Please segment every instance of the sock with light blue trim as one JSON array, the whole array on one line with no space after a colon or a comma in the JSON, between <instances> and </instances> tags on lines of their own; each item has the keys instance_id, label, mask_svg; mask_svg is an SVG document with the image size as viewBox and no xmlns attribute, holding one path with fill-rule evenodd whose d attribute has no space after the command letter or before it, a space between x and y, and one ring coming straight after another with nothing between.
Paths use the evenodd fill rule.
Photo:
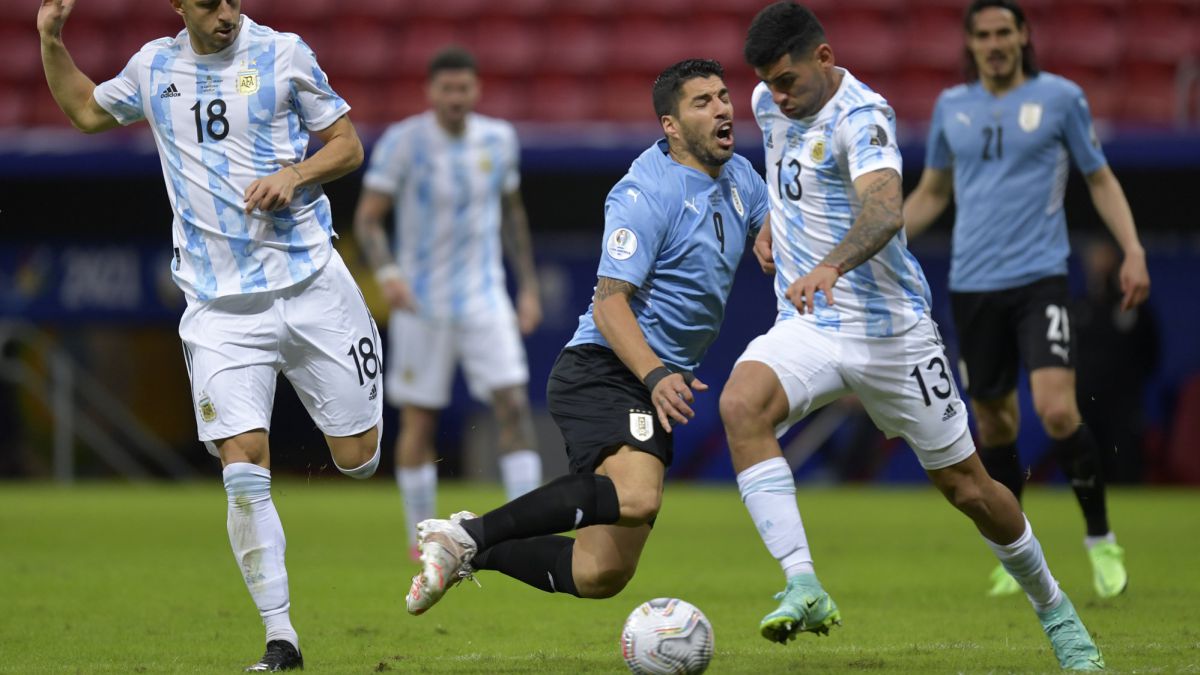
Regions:
<instances>
[{"instance_id":1,"label":"sock with light blue trim","mask_svg":"<svg viewBox=\"0 0 1200 675\"><path fill-rule=\"evenodd\" d=\"M789 466L784 458L778 457L755 464L736 475L739 492L762 539L768 550L779 562L787 578L802 574L813 574L813 562L797 503L795 481Z\"/></svg>"}]
</instances>

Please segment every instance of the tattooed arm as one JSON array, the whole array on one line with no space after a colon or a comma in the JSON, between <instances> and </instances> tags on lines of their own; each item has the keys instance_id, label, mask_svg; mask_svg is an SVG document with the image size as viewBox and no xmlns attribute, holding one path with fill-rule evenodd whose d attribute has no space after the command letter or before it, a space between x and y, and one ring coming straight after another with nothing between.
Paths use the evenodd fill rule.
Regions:
<instances>
[{"instance_id":1,"label":"tattooed arm","mask_svg":"<svg viewBox=\"0 0 1200 675\"><path fill-rule=\"evenodd\" d=\"M393 207L393 199L391 195L364 187L357 206L354 218L354 233L367 265L374 271L376 281L389 304L393 309L408 310L415 309L415 301L409 288L393 255L384 226L384 220Z\"/></svg>"},{"instance_id":2,"label":"tattooed arm","mask_svg":"<svg viewBox=\"0 0 1200 675\"><path fill-rule=\"evenodd\" d=\"M649 346L628 302L638 288L629 282L601 276L598 280L594 296L593 315L597 328L619 358L639 380L646 382L647 376L657 369L665 367L662 361ZM681 374L675 373L654 381L651 394L660 422L667 431L671 431L671 420L685 424L695 414L688 404L693 401L691 388L701 391L708 387L695 378L690 389Z\"/></svg>"},{"instance_id":3,"label":"tattooed arm","mask_svg":"<svg viewBox=\"0 0 1200 675\"><path fill-rule=\"evenodd\" d=\"M862 208L856 220L841 242L809 273L793 281L786 294L801 313L814 311L814 296L817 291L823 292L828 303L834 305L833 286L840 276L867 261L888 243L903 228L901 180L898 173L891 169L880 169L860 176L854 183Z\"/></svg>"},{"instance_id":4,"label":"tattooed arm","mask_svg":"<svg viewBox=\"0 0 1200 675\"><path fill-rule=\"evenodd\" d=\"M530 231L527 214L519 191L513 191L502 195L501 237L504 249L517 278L517 307L518 323L522 334L528 335L537 327L542 317L539 289L534 261Z\"/></svg>"},{"instance_id":5,"label":"tattooed arm","mask_svg":"<svg viewBox=\"0 0 1200 675\"><path fill-rule=\"evenodd\" d=\"M842 275L865 262L886 245L903 228L901 179L898 173L891 169L882 169L862 175L853 183L862 205L861 211L851 228L840 243L821 261L820 265L831 265Z\"/></svg>"}]
</instances>

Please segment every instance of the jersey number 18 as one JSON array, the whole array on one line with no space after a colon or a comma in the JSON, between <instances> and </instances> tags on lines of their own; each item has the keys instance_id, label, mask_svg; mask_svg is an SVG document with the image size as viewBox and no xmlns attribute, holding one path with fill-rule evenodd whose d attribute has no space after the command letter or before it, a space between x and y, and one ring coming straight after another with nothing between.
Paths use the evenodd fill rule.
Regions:
<instances>
[{"instance_id":1,"label":"jersey number 18","mask_svg":"<svg viewBox=\"0 0 1200 675\"><path fill-rule=\"evenodd\" d=\"M223 140L229 134L229 122L225 115L227 108L226 102L222 99L217 98L210 101L206 108L207 120L202 119L201 103L198 99L191 109L194 113L196 132L198 143L203 143L205 139L205 130L213 141Z\"/></svg>"}]
</instances>

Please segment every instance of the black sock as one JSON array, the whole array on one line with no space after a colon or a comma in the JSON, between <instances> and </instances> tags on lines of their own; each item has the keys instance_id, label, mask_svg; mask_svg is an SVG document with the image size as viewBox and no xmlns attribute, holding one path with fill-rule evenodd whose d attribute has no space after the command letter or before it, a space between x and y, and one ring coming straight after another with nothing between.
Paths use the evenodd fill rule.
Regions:
<instances>
[{"instance_id":1,"label":"black sock","mask_svg":"<svg viewBox=\"0 0 1200 675\"><path fill-rule=\"evenodd\" d=\"M573 538L559 535L549 535L537 537L505 541L476 553L470 564L477 569L484 569L497 571L544 591L570 594L580 597L574 582L572 572Z\"/></svg>"},{"instance_id":2,"label":"black sock","mask_svg":"<svg viewBox=\"0 0 1200 675\"><path fill-rule=\"evenodd\" d=\"M979 447L979 455L989 475L996 481L1002 484L1010 490L1020 502L1025 481L1025 475L1021 465L1016 443L1012 442L1004 445L985 447Z\"/></svg>"},{"instance_id":3,"label":"black sock","mask_svg":"<svg viewBox=\"0 0 1200 675\"><path fill-rule=\"evenodd\" d=\"M1073 489L1085 517L1088 536L1097 537L1109 534L1109 526L1107 516L1104 481L1101 475L1097 444L1088 427L1081 425L1073 434L1064 439L1053 441L1053 450L1064 472L1070 480Z\"/></svg>"},{"instance_id":4,"label":"black sock","mask_svg":"<svg viewBox=\"0 0 1200 675\"><path fill-rule=\"evenodd\" d=\"M561 533L592 525L616 523L620 516L619 502L614 484L607 476L592 474L570 474L559 478L475 519L462 521L462 526L475 541L481 551L504 541Z\"/></svg>"}]
</instances>

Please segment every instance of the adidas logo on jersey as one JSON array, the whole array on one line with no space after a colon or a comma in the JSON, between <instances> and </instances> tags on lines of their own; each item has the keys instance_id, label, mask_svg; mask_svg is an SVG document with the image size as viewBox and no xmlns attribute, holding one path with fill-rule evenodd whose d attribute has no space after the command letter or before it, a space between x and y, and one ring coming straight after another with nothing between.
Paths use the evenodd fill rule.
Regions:
<instances>
[{"instance_id":1,"label":"adidas logo on jersey","mask_svg":"<svg viewBox=\"0 0 1200 675\"><path fill-rule=\"evenodd\" d=\"M957 415L957 411L952 404L948 404L942 416L942 421L947 421Z\"/></svg>"},{"instance_id":2,"label":"adidas logo on jersey","mask_svg":"<svg viewBox=\"0 0 1200 675\"><path fill-rule=\"evenodd\" d=\"M175 84L172 83L161 93L160 98L180 97L181 95Z\"/></svg>"},{"instance_id":3,"label":"adidas logo on jersey","mask_svg":"<svg viewBox=\"0 0 1200 675\"><path fill-rule=\"evenodd\" d=\"M369 394L368 399L369 401L373 401L377 398L378 392L377 384L372 384Z\"/></svg>"}]
</instances>

